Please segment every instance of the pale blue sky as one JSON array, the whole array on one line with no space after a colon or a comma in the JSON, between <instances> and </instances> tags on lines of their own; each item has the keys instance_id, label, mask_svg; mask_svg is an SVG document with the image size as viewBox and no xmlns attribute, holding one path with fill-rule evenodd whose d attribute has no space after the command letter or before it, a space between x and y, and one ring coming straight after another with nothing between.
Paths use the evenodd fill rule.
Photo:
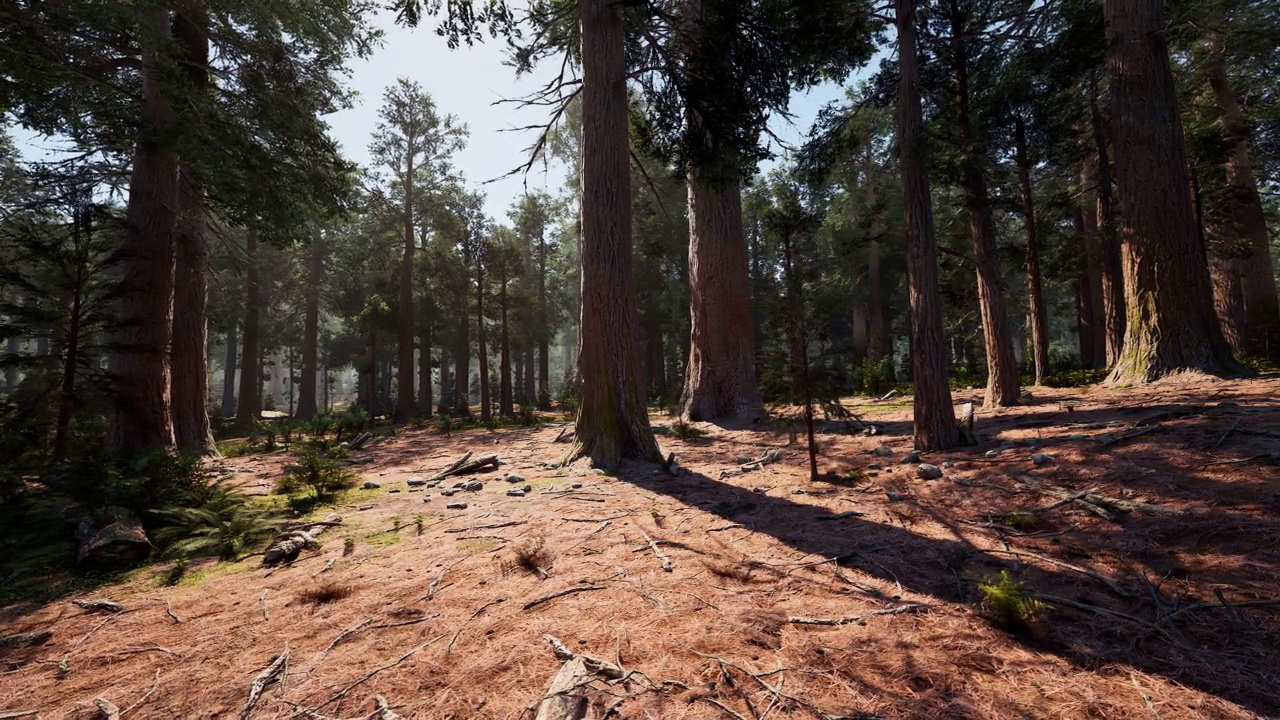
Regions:
<instances>
[{"instance_id":1,"label":"pale blue sky","mask_svg":"<svg viewBox=\"0 0 1280 720\"><path fill-rule=\"evenodd\" d=\"M495 41L451 51L427 24L414 30L395 26L393 14L383 13L375 22L386 31L385 44L368 59L352 62L350 84L359 94L355 107L327 117L346 155L365 166L369 161L368 143L377 123L377 113L383 90L401 75L417 81L431 94L442 112L453 114L468 124L471 133L467 147L457 155L456 162L472 186L505 174L525 161L525 149L536 139L536 132L507 132L503 130L546 122L546 108L522 108L512 104L494 105L497 100L522 97L543 84L556 68L550 63L518 81L512 68L503 64L505 44ZM507 210L527 182L530 189L545 187L554 193L564 184L563 169L552 166L549 176L539 166L525 178L517 176L483 186L488 215L504 223ZM823 104L843 96L842 88L830 84L793 98L791 111L795 116L794 125L775 117L771 126L778 136L789 142L800 141ZM21 152L30 159L44 157L59 144L14 128L12 132Z\"/></svg>"}]
</instances>

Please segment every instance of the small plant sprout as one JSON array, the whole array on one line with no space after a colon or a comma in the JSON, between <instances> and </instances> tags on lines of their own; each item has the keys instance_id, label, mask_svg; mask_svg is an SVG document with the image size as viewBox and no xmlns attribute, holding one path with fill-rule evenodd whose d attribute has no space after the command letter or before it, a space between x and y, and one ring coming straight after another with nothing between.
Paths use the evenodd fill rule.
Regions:
<instances>
[{"instance_id":1,"label":"small plant sprout","mask_svg":"<svg viewBox=\"0 0 1280 720\"><path fill-rule=\"evenodd\" d=\"M344 545L343 556L350 556L354 552L356 543L354 538L350 537L344 538Z\"/></svg>"},{"instance_id":2,"label":"small plant sprout","mask_svg":"<svg viewBox=\"0 0 1280 720\"><path fill-rule=\"evenodd\" d=\"M420 513L415 515L414 519L414 523L416 528L416 535L421 536L424 531L425 517Z\"/></svg>"},{"instance_id":3,"label":"small plant sprout","mask_svg":"<svg viewBox=\"0 0 1280 720\"><path fill-rule=\"evenodd\" d=\"M1023 581L1014 578L1008 570L1002 570L999 574L978 583L977 587L983 594L983 612L993 624L1000 628L1013 633L1027 633L1031 631L1036 620L1048 608L1045 604L1027 594Z\"/></svg>"}]
</instances>

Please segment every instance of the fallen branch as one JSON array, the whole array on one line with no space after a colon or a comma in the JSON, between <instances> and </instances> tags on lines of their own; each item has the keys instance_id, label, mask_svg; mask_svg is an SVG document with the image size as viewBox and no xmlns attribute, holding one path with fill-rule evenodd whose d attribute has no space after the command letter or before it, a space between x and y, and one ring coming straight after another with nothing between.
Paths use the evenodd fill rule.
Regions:
<instances>
[{"instance_id":1,"label":"fallen branch","mask_svg":"<svg viewBox=\"0 0 1280 720\"><path fill-rule=\"evenodd\" d=\"M1194 604L1160 617L1161 622L1167 622L1183 614L1194 611L1224 608L1232 612L1237 608L1271 606L1280 605L1280 599L1261 599L1229 603L1224 600L1220 602Z\"/></svg>"},{"instance_id":2,"label":"fallen branch","mask_svg":"<svg viewBox=\"0 0 1280 720\"><path fill-rule=\"evenodd\" d=\"M1133 594L1124 589L1108 578L1092 570L1050 557L1031 552L995 549L989 549L988 552L1004 554L1016 557L1025 557L1041 561L1079 573L1100 582L1117 595L1124 598L1131 598Z\"/></svg>"},{"instance_id":3,"label":"fallen branch","mask_svg":"<svg viewBox=\"0 0 1280 720\"><path fill-rule=\"evenodd\" d=\"M838 626L861 621L863 620L863 616L857 615L834 618L821 618L801 616L793 616L788 618L787 622L793 624L829 626Z\"/></svg>"},{"instance_id":4,"label":"fallen branch","mask_svg":"<svg viewBox=\"0 0 1280 720\"><path fill-rule=\"evenodd\" d=\"M1280 462L1280 452L1272 452L1268 453L1263 453L1238 459L1215 461L1201 464L1200 467L1207 467L1211 466L1246 463L1261 460L1265 460L1271 463Z\"/></svg>"},{"instance_id":5,"label":"fallen branch","mask_svg":"<svg viewBox=\"0 0 1280 720\"><path fill-rule=\"evenodd\" d=\"M316 708L318 710L343 699L351 690L380 673L399 665L413 655L444 637L443 635L424 642L413 648L391 663L377 668L367 673L341 690Z\"/></svg>"},{"instance_id":6,"label":"fallen branch","mask_svg":"<svg viewBox=\"0 0 1280 720\"><path fill-rule=\"evenodd\" d=\"M1242 420L1238 417L1218 439L1218 440L1211 445L1206 450L1207 452L1211 452L1217 449L1236 429Z\"/></svg>"},{"instance_id":7,"label":"fallen branch","mask_svg":"<svg viewBox=\"0 0 1280 720\"><path fill-rule=\"evenodd\" d=\"M722 670L728 674L726 668L732 668L749 677L774 696L776 702L786 701L803 706L824 720L837 720L838 716L831 715L807 700L784 692L778 687L773 686L762 678L770 673L755 673L733 662L718 656L706 654L691 650L695 655L714 660L721 665Z\"/></svg>"},{"instance_id":8,"label":"fallen branch","mask_svg":"<svg viewBox=\"0 0 1280 720\"><path fill-rule=\"evenodd\" d=\"M363 432L351 441L348 444L348 448L353 451L359 450L372 438L372 434L368 432Z\"/></svg>"},{"instance_id":9,"label":"fallen branch","mask_svg":"<svg viewBox=\"0 0 1280 720\"><path fill-rule=\"evenodd\" d=\"M125 610L124 606L118 603L109 600L101 599L93 600L71 600L72 604L82 609L92 612L96 612L119 613Z\"/></svg>"},{"instance_id":10,"label":"fallen branch","mask_svg":"<svg viewBox=\"0 0 1280 720\"><path fill-rule=\"evenodd\" d=\"M427 478L428 483L445 479L452 476L470 474L486 468L498 469L500 463L499 458L495 453L472 460L473 452L469 451L460 458L442 470Z\"/></svg>"},{"instance_id":11,"label":"fallen branch","mask_svg":"<svg viewBox=\"0 0 1280 720\"><path fill-rule=\"evenodd\" d=\"M855 517L862 517L867 515L867 513L858 511L846 511L831 515L819 515L816 519L820 521L832 521Z\"/></svg>"},{"instance_id":12,"label":"fallen branch","mask_svg":"<svg viewBox=\"0 0 1280 720\"><path fill-rule=\"evenodd\" d=\"M667 572L673 572L673 565L669 557L660 551L656 542L641 528L637 527L651 550L660 560L662 565L662 569Z\"/></svg>"},{"instance_id":13,"label":"fallen branch","mask_svg":"<svg viewBox=\"0 0 1280 720\"><path fill-rule=\"evenodd\" d=\"M166 608L166 613L168 617L172 619L175 624L180 624L182 621L174 612L172 608L171 603L168 599L165 600Z\"/></svg>"},{"instance_id":14,"label":"fallen branch","mask_svg":"<svg viewBox=\"0 0 1280 720\"><path fill-rule=\"evenodd\" d=\"M250 687L249 695L244 706L238 716L239 720L249 720L259 699L265 690L271 685L282 682L287 671L289 656L289 649L287 641L283 652L278 656L263 670L253 680Z\"/></svg>"},{"instance_id":15,"label":"fallen branch","mask_svg":"<svg viewBox=\"0 0 1280 720\"><path fill-rule=\"evenodd\" d=\"M322 574L330 570L335 565L337 558L330 558L327 562L321 569L314 573L312 577L317 577Z\"/></svg>"},{"instance_id":16,"label":"fallen branch","mask_svg":"<svg viewBox=\"0 0 1280 720\"><path fill-rule=\"evenodd\" d=\"M505 598L497 598L482 606L472 613L459 627L451 639L445 650L445 655L448 656L456 641L469 622L491 607L504 602Z\"/></svg>"},{"instance_id":17,"label":"fallen branch","mask_svg":"<svg viewBox=\"0 0 1280 720\"><path fill-rule=\"evenodd\" d=\"M599 675L611 680L618 680L624 678L627 674L621 666L601 659L575 653L568 648L564 643L557 638L548 634L543 637L550 645L557 659L567 662L576 658L581 659L592 674Z\"/></svg>"},{"instance_id":18,"label":"fallen branch","mask_svg":"<svg viewBox=\"0 0 1280 720\"><path fill-rule=\"evenodd\" d=\"M609 521L627 517L627 514L604 518L589 518L567 517L568 516L557 518L563 521L585 523L595 523Z\"/></svg>"},{"instance_id":19,"label":"fallen branch","mask_svg":"<svg viewBox=\"0 0 1280 720\"><path fill-rule=\"evenodd\" d=\"M0 636L0 649L12 649L43 645L53 636L52 631L46 630L22 633L5 636Z\"/></svg>"},{"instance_id":20,"label":"fallen branch","mask_svg":"<svg viewBox=\"0 0 1280 720\"><path fill-rule=\"evenodd\" d=\"M525 604L522 609L527 611L539 605L560 597L578 593L606 589L606 586L592 585L587 586L578 586L570 588L538 598Z\"/></svg>"},{"instance_id":21,"label":"fallen branch","mask_svg":"<svg viewBox=\"0 0 1280 720\"><path fill-rule=\"evenodd\" d=\"M140 698L128 707L121 711L120 715L123 717L146 702L155 692L158 688L160 681L160 671L157 669L152 687Z\"/></svg>"},{"instance_id":22,"label":"fallen branch","mask_svg":"<svg viewBox=\"0 0 1280 720\"><path fill-rule=\"evenodd\" d=\"M571 425L565 425L559 432L553 440L553 443L571 442L576 434L575 426Z\"/></svg>"},{"instance_id":23,"label":"fallen branch","mask_svg":"<svg viewBox=\"0 0 1280 720\"><path fill-rule=\"evenodd\" d=\"M1125 432L1114 435L1104 436L1099 440L1100 444L1104 446L1111 446L1146 434L1164 429L1162 425L1157 422L1149 426L1138 428Z\"/></svg>"},{"instance_id":24,"label":"fallen branch","mask_svg":"<svg viewBox=\"0 0 1280 720\"><path fill-rule=\"evenodd\" d=\"M736 468L725 470L720 473L720 479L737 476L762 469L766 465L780 460L780 450L776 448L769 448L761 457L742 464Z\"/></svg>"},{"instance_id":25,"label":"fallen branch","mask_svg":"<svg viewBox=\"0 0 1280 720\"><path fill-rule=\"evenodd\" d=\"M25 710L21 711L14 711L0 712L0 720L10 720L38 715L40 711L38 710Z\"/></svg>"},{"instance_id":26,"label":"fallen branch","mask_svg":"<svg viewBox=\"0 0 1280 720\"><path fill-rule=\"evenodd\" d=\"M270 615L267 601L268 589L263 589L259 597L259 601L262 607L262 611L265 621L270 621Z\"/></svg>"},{"instance_id":27,"label":"fallen branch","mask_svg":"<svg viewBox=\"0 0 1280 720\"><path fill-rule=\"evenodd\" d=\"M303 549L319 547L316 537L329 527L342 524L341 516L333 515L324 521L312 523L288 529L283 532L272 541L263 553L263 566L270 566L295 560Z\"/></svg>"},{"instance_id":28,"label":"fallen branch","mask_svg":"<svg viewBox=\"0 0 1280 720\"><path fill-rule=\"evenodd\" d=\"M506 522L468 527L464 528L450 529L443 531L448 534L455 534L479 530L496 529L527 524L528 521L520 520Z\"/></svg>"},{"instance_id":29,"label":"fallen branch","mask_svg":"<svg viewBox=\"0 0 1280 720\"><path fill-rule=\"evenodd\" d=\"M134 648L126 648L110 654L114 656L138 654L153 652L158 652L173 656L178 656L178 654L166 648L156 645L151 646Z\"/></svg>"}]
</instances>

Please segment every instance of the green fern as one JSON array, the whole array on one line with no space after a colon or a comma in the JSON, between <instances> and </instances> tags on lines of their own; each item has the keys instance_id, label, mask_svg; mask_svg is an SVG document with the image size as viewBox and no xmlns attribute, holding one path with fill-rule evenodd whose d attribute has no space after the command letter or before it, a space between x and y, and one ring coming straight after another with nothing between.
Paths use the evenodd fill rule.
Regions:
<instances>
[{"instance_id":1,"label":"green fern","mask_svg":"<svg viewBox=\"0 0 1280 720\"><path fill-rule=\"evenodd\" d=\"M153 513L167 524L154 533L165 557L180 558L207 556L216 556L226 560L233 559L277 533L276 520L268 511L251 507L246 497L233 491L219 488L213 490L210 499L199 507L171 507Z\"/></svg>"}]
</instances>

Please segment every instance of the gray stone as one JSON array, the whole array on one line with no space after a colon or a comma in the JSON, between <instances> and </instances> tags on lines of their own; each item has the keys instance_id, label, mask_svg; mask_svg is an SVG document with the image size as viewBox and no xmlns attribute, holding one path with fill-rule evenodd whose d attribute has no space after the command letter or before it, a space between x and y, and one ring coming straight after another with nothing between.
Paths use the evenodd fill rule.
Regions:
<instances>
[{"instance_id":1,"label":"gray stone","mask_svg":"<svg viewBox=\"0 0 1280 720\"><path fill-rule=\"evenodd\" d=\"M426 480L418 476L416 476L409 479L406 483L411 487L419 487L424 486L428 483Z\"/></svg>"},{"instance_id":2,"label":"gray stone","mask_svg":"<svg viewBox=\"0 0 1280 720\"><path fill-rule=\"evenodd\" d=\"M403 489L399 488L390 488L388 492L394 494L401 493Z\"/></svg>"},{"instance_id":3,"label":"gray stone","mask_svg":"<svg viewBox=\"0 0 1280 720\"><path fill-rule=\"evenodd\" d=\"M946 469L950 469L954 467L954 462L950 460L947 460L942 463L942 468Z\"/></svg>"},{"instance_id":4,"label":"gray stone","mask_svg":"<svg viewBox=\"0 0 1280 720\"><path fill-rule=\"evenodd\" d=\"M924 463L917 466L916 471L917 476L925 480L934 480L942 477L943 473L941 469L931 464Z\"/></svg>"},{"instance_id":5,"label":"gray stone","mask_svg":"<svg viewBox=\"0 0 1280 720\"><path fill-rule=\"evenodd\" d=\"M1112 444L1116 442L1116 436L1110 433L1106 433L1098 436L1097 441L1102 444L1107 445Z\"/></svg>"},{"instance_id":6,"label":"gray stone","mask_svg":"<svg viewBox=\"0 0 1280 720\"><path fill-rule=\"evenodd\" d=\"M895 454L894 453L893 449L883 445L877 447L873 450L873 454L878 457L889 457Z\"/></svg>"},{"instance_id":7,"label":"gray stone","mask_svg":"<svg viewBox=\"0 0 1280 720\"><path fill-rule=\"evenodd\" d=\"M903 464L919 463L921 456L919 452L913 450L903 457L900 463Z\"/></svg>"},{"instance_id":8,"label":"gray stone","mask_svg":"<svg viewBox=\"0 0 1280 720\"><path fill-rule=\"evenodd\" d=\"M583 484L581 483L574 483L570 485L571 490L572 489L579 489L583 488Z\"/></svg>"},{"instance_id":9,"label":"gray stone","mask_svg":"<svg viewBox=\"0 0 1280 720\"><path fill-rule=\"evenodd\" d=\"M993 459L999 457L1001 451L993 449L994 450L989 450L985 453L985 457L989 459Z\"/></svg>"},{"instance_id":10,"label":"gray stone","mask_svg":"<svg viewBox=\"0 0 1280 720\"><path fill-rule=\"evenodd\" d=\"M468 504L464 502L454 502L446 504L446 509L453 510L464 510L468 508Z\"/></svg>"},{"instance_id":11,"label":"gray stone","mask_svg":"<svg viewBox=\"0 0 1280 720\"><path fill-rule=\"evenodd\" d=\"M1012 449L1016 447L1016 443L1010 440L1006 440L1001 442L999 449L1004 450Z\"/></svg>"},{"instance_id":12,"label":"gray stone","mask_svg":"<svg viewBox=\"0 0 1280 720\"><path fill-rule=\"evenodd\" d=\"M423 503L430 503L432 499L430 496L425 496L422 500Z\"/></svg>"},{"instance_id":13,"label":"gray stone","mask_svg":"<svg viewBox=\"0 0 1280 720\"><path fill-rule=\"evenodd\" d=\"M455 495L458 491L454 489L447 489L440 492L441 496L449 497Z\"/></svg>"},{"instance_id":14,"label":"gray stone","mask_svg":"<svg viewBox=\"0 0 1280 720\"><path fill-rule=\"evenodd\" d=\"M1083 434L1076 433L1069 436L1068 439L1072 441L1078 441L1085 440L1086 436Z\"/></svg>"},{"instance_id":15,"label":"gray stone","mask_svg":"<svg viewBox=\"0 0 1280 720\"><path fill-rule=\"evenodd\" d=\"M531 493L533 490L532 485L527 484L520 489L525 493Z\"/></svg>"},{"instance_id":16,"label":"gray stone","mask_svg":"<svg viewBox=\"0 0 1280 720\"><path fill-rule=\"evenodd\" d=\"M483 489L483 483L479 481L474 480L468 482L463 485L462 489L469 492L475 492L479 491Z\"/></svg>"},{"instance_id":17,"label":"gray stone","mask_svg":"<svg viewBox=\"0 0 1280 720\"><path fill-rule=\"evenodd\" d=\"M879 463L871 463L868 465L868 469L873 470L880 470L881 468L881 464Z\"/></svg>"},{"instance_id":18,"label":"gray stone","mask_svg":"<svg viewBox=\"0 0 1280 720\"><path fill-rule=\"evenodd\" d=\"M736 457L736 462L739 464L745 464L750 462L754 459L745 455L740 455Z\"/></svg>"},{"instance_id":19,"label":"gray stone","mask_svg":"<svg viewBox=\"0 0 1280 720\"><path fill-rule=\"evenodd\" d=\"M506 491L506 496L517 497L525 497L526 493L523 489L513 488Z\"/></svg>"},{"instance_id":20,"label":"gray stone","mask_svg":"<svg viewBox=\"0 0 1280 720\"><path fill-rule=\"evenodd\" d=\"M1050 455L1043 453L1036 453L1031 456L1033 463L1037 466L1042 466L1052 462L1052 458Z\"/></svg>"},{"instance_id":21,"label":"gray stone","mask_svg":"<svg viewBox=\"0 0 1280 720\"><path fill-rule=\"evenodd\" d=\"M519 474L514 472L509 472L504 475L504 479L509 483L515 484L516 483L524 482L525 478Z\"/></svg>"},{"instance_id":22,"label":"gray stone","mask_svg":"<svg viewBox=\"0 0 1280 720\"><path fill-rule=\"evenodd\" d=\"M130 511L124 508L108 508L95 519L82 522L76 531L80 542L77 554L77 563L103 567L131 564L146 558L154 549L139 519Z\"/></svg>"},{"instance_id":23,"label":"gray stone","mask_svg":"<svg viewBox=\"0 0 1280 720\"><path fill-rule=\"evenodd\" d=\"M887 492L886 494L888 498L891 502L896 502L903 501L907 500L907 496L903 494L892 492Z\"/></svg>"},{"instance_id":24,"label":"gray stone","mask_svg":"<svg viewBox=\"0 0 1280 720\"><path fill-rule=\"evenodd\" d=\"M362 484L362 489L368 490L377 489L381 488L381 484L374 481L367 481Z\"/></svg>"}]
</instances>

